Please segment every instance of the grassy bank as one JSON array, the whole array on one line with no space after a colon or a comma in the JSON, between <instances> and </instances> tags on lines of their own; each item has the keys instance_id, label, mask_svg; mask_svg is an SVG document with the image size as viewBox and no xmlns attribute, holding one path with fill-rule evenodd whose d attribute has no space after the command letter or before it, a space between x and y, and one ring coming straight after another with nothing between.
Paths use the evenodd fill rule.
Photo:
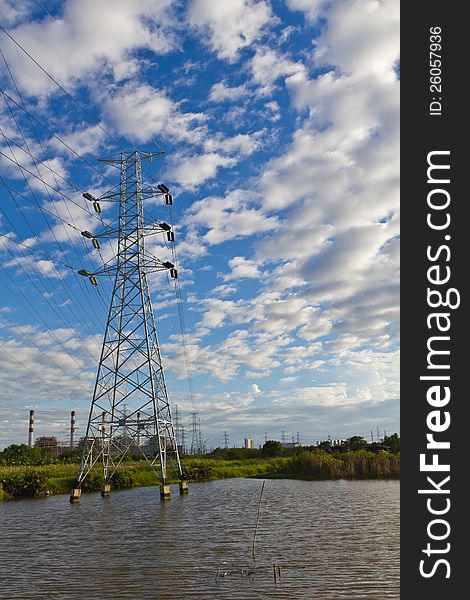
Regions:
<instances>
[{"instance_id":1,"label":"grassy bank","mask_svg":"<svg viewBox=\"0 0 470 600\"><path fill-rule=\"evenodd\" d=\"M363 451L334 455L324 452L304 452L304 453L288 457L257 458L238 460L227 460L201 457L197 458L183 458L182 463L185 478L190 481L204 481L237 477L271 477L294 478L318 480L323 479L350 479L399 478L399 456L386 453L375 454ZM52 494L68 493L74 482L78 469L78 464L51 464L36 466L0 466L0 498L23 497L34 497ZM158 481L145 462L128 462L121 465L113 476L112 487L118 489L156 485ZM101 490L102 477L99 469L94 469L83 482L82 487L84 492ZM178 481L170 476L170 483Z\"/></svg>"},{"instance_id":2,"label":"grassy bank","mask_svg":"<svg viewBox=\"0 0 470 600\"><path fill-rule=\"evenodd\" d=\"M311 480L336 479L399 479L400 473L400 455L395 455L383 452L377 454L362 450L357 452L350 452L337 455L333 455L326 452L307 452L291 458L284 464L276 475Z\"/></svg>"}]
</instances>

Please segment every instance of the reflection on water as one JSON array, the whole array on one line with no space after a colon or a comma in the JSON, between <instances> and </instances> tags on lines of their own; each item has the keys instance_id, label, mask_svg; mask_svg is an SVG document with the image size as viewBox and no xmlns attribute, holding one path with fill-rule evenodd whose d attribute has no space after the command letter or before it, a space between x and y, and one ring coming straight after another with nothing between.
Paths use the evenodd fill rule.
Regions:
<instances>
[{"instance_id":1,"label":"reflection on water","mask_svg":"<svg viewBox=\"0 0 470 600\"><path fill-rule=\"evenodd\" d=\"M158 488L143 488L117 492L104 499L98 494L85 494L80 505L70 505L67 496L0 503L0 599L76 599L182 600L187 598L236 600L257 598L322 600L359 599L385 600L399 598L399 483L395 481L336 481L310 482L290 480L267 480L263 494L256 545L256 565L252 560L251 551L261 480L233 479L191 485L189 496L179 496L177 487L172 486L172 500L160 503ZM272 563L281 567L281 578L274 582Z\"/></svg>"}]
</instances>

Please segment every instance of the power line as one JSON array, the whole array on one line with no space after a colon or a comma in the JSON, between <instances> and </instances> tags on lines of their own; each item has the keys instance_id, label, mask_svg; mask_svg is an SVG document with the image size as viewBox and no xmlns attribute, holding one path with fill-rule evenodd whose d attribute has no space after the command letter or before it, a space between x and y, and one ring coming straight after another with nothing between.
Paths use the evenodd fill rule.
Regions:
<instances>
[{"instance_id":1,"label":"power line","mask_svg":"<svg viewBox=\"0 0 470 600\"><path fill-rule=\"evenodd\" d=\"M0 151L0 154L5 156L9 160L15 164L20 167L20 169L30 191L35 199L35 195L26 177L23 172L23 169L29 173L34 177L38 179L45 185L47 185L59 193L63 196L67 197L59 190L48 184L40 177L38 177L33 173L17 162L15 156L13 152L10 147L10 150L15 160L13 160L6 155ZM65 255L65 253L55 234L55 233L44 214L43 215L46 223L53 237L58 245L61 252ZM96 312L94 305L87 299L92 311L95 315L98 320L100 320ZM83 282L78 278L79 286L83 287ZM17 204L17 207L23 215L22 210ZM78 257L78 254L75 248L72 243L72 245ZM75 278L77 279L77 274L73 272ZM14 202L16 203L12 195L10 194ZM101 302L102 300L101 294L99 295ZM56 205L53 203L54 207ZM69 236L69 241L71 241Z\"/></svg>"},{"instance_id":2,"label":"power line","mask_svg":"<svg viewBox=\"0 0 470 600\"><path fill-rule=\"evenodd\" d=\"M9 157L8 155L1 151L0 150L0 155L4 156L8 160L27 173L54 191L60 194L64 198L72 203L82 210L88 212L87 210L61 191L29 170L28 168L21 164L14 158ZM89 215L96 220L99 220L99 218L93 215Z\"/></svg>"},{"instance_id":3,"label":"power line","mask_svg":"<svg viewBox=\"0 0 470 600\"><path fill-rule=\"evenodd\" d=\"M37 349L57 368L61 370L64 368L61 366L57 363L55 361L44 349L37 345L35 341L33 340L18 327L5 313L0 313L0 319L7 319L11 326L16 330L31 344ZM89 392L90 391L83 387L82 388L83 391ZM82 368L81 371L82 373L87 374Z\"/></svg>"},{"instance_id":4,"label":"power line","mask_svg":"<svg viewBox=\"0 0 470 600\"><path fill-rule=\"evenodd\" d=\"M55 334L53 330L48 326L46 322L30 301L9 274L6 270L4 266L0 264L0 268L4 271L12 284L18 289L22 296L55 340L62 350L66 354L73 360L81 371L83 371L81 366L65 347L60 339ZM94 358L88 351L82 340L79 338L83 349L93 360ZM75 332L75 328L68 323L62 317L62 321L71 329ZM34 281L30 278L28 273L26 273L31 282L37 290L38 289ZM25 307L24 303L20 301L22 305L30 315L29 310ZM11 288L8 289L15 296L17 295L13 293Z\"/></svg>"},{"instance_id":5,"label":"power line","mask_svg":"<svg viewBox=\"0 0 470 600\"><path fill-rule=\"evenodd\" d=\"M88 59L86 55L81 51L80 47L75 44L73 40L70 40L71 45L74 47L77 52L92 69L94 66ZM38 0L36 2L45 12L49 16L54 19L55 18L43 4ZM164 150L158 142L156 137L152 137L152 141L159 150L164 154ZM132 115L133 113L135 117L135 112L131 109Z\"/></svg>"},{"instance_id":6,"label":"power line","mask_svg":"<svg viewBox=\"0 0 470 600\"><path fill-rule=\"evenodd\" d=\"M36 236L32 227L28 220L24 214L21 208L16 202L15 198L14 198L10 192L10 196L17 207L32 235L36 238ZM4 210L0 204L0 209L4 215L6 219L14 231L18 233L16 228L7 215ZM78 319L86 328L88 327L87 323L83 319L79 313ZM20 268L24 269L22 265L18 262L16 257L9 249L10 254L11 254L13 259L19 264ZM40 245L45 255L49 255L43 244L40 241ZM35 270L31 264L28 257L24 256L33 271ZM72 268L73 274L76 280L77 277L76 270ZM96 312L93 307L92 307L96 317L99 318ZM79 280L79 283L83 285L83 281ZM50 227L46 219L46 222L50 229ZM62 249L61 250L63 255L65 255ZM32 281L28 274L27 274L29 279ZM16 241L15 239L11 241ZM88 302L90 300L87 298ZM35 285L33 281L33 285ZM88 290L88 286L86 289ZM93 333L89 332L93 335Z\"/></svg>"},{"instance_id":7,"label":"power line","mask_svg":"<svg viewBox=\"0 0 470 600\"><path fill-rule=\"evenodd\" d=\"M0 351L6 353L13 360L20 365L31 374L45 385L51 389L56 393L60 395L60 392L48 383L45 381L38 375L30 369L23 363L20 361L3 347L0 347Z\"/></svg>"},{"instance_id":8,"label":"power line","mask_svg":"<svg viewBox=\"0 0 470 600\"><path fill-rule=\"evenodd\" d=\"M23 106L18 103L10 96L3 90L0 90L4 97L13 103L28 116L38 124L48 133L56 139L71 152L78 158L84 162L88 166L100 176L100 178L108 180L112 184L114 185L114 182L110 179L103 173L97 169L94 165L83 156L79 153L66 142L57 134L52 131ZM20 98L22 96L19 94Z\"/></svg>"},{"instance_id":9,"label":"power line","mask_svg":"<svg viewBox=\"0 0 470 600\"><path fill-rule=\"evenodd\" d=\"M53 258L46 253L41 250L37 250L21 242L20 242L13 238L5 234L0 233L0 236L20 246L25 248L31 252L39 254L46 257L50 261L65 267L73 271L77 270L70 265L61 261L57 259Z\"/></svg>"},{"instance_id":10,"label":"power line","mask_svg":"<svg viewBox=\"0 0 470 600\"><path fill-rule=\"evenodd\" d=\"M33 164L35 164L36 170L42 181L43 181L39 168L34 161L36 160L40 164L47 167L53 174L53 178L58 188L59 186L56 175L59 175L49 166L49 160L36 130L28 113L27 114L31 128L42 151L45 161L39 161L31 152L25 136L21 128L5 95L4 96L4 100L26 147L30 156L33 160ZM23 108L25 106L25 102L6 59L0 48L0 52ZM57 212L57 209L48 188L43 184L49 199ZM71 182L60 176L59 176L73 188L80 192L77 186ZM67 203L64 204L71 220L75 223ZM88 206L87 204L87 210L91 217L93 216ZM67 231L67 236L73 247L72 241ZM86 252L86 248L83 238L82 242ZM11 153L12 151L7 141L7 143ZM16 145L17 145L13 140L9 140ZM7 139L4 133L2 132L6 140ZM23 148L20 149L24 152ZM100 220L102 220L100 214Z\"/></svg>"},{"instance_id":11,"label":"power line","mask_svg":"<svg viewBox=\"0 0 470 600\"><path fill-rule=\"evenodd\" d=\"M115 138L98 122L94 120L94 118L72 95L37 61L28 53L25 49L4 27L0 25L0 30L2 30L15 45L23 51L34 64L40 68L42 72L54 82L74 103L90 120L93 124L97 126L118 146L120 145Z\"/></svg>"}]
</instances>

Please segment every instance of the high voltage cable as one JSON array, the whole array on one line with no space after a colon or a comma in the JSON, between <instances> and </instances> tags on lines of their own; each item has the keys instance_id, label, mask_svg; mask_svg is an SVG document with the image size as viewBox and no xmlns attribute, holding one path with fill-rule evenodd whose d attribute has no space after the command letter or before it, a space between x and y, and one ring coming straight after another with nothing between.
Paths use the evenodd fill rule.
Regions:
<instances>
[{"instance_id":1,"label":"high voltage cable","mask_svg":"<svg viewBox=\"0 0 470 600\"><path fill-rule=\"evenodd\" d=\"M187 346L187 336L184 316L182 295L178 277L174 280L174 284L176 295L177 307L180 327L182 347L189 392L191 403L194 409L194 396L193 392L191 368L188 349ZM176 269L178 266L178 262L177 260L175 242L170 243L172 256ZM174 229L172 216L171 205L167 205L171 228Z\"/></svg>"},{"instance_id":2,"label":"high voltage cable","mask_svg":"<svg viewBox=\"0 0 470 600\"><path fill-rule=\"evenodd\" d=\"M7 144L12 143L22 151L29 155L34 161L40 162L38 163L47 167L54 175L56 185L59 185L55 176L56 175L71 185L75 190L80 192L80 190L77 186L58 174L30 152L25 150L18 144L6 136L0 128L0 132L3 136L7 142ZM46 209L38 202L33 202L39 207L41 211L45 211L66 224L73 228L81 234L82 230L75 225L72 225L64 220L57 213L57 215ZM50 200L56 211L58 213L58 209L56 208L55 203L51 196L49 191L47 190L48 195ZM73 221L73 218L68 207L67 203L65 203L67 211ZM82 237L81 239L86 253L88 249ZM104 260L99 249L98 248L98 252L104 265ZM70 244L73 248L73 242L68 235ZM35 164L39 177L40 175L39 169L36 164ZM107 226L102 222L105 228ZM77 253L78 258L80 258Z\"/></svg>"},{"instance_id":3,"label":"high voltage cable","mask_svg":"<svg viewBox=\"0 0 470 600\"><path fill-rule=\"evenodd\" d=\"M94 67L83 52L81 50L71 39L70 42L73 47L74 47L77 52L85 61L92 69ZM51 18L56 19L50 12L39 0L35 0L36 2ZM159 150L164 154L164 150L158 142L156 137L152 137L152 141ZM132 113L135 114L134 111L131 110Z\"/></svg>"},{"instance_id":4,"label":"high voltage cable","mask_svg":"<svg viewBox=\"0 0 470 600\"><path fill-rule=\"evenodd\" d=\"M56 177L58 177L65 182L72 188L77 192L81 192L80 188L78 187L72 182L58 173L48 165L42 160L35 156L27 149L25 149L19 144L7 136L5 134L2 130L1 132L3 136L6 141L14 145L18 148L23 152L29 156L35 161L46 168ZM57 186L59 184L56 182Z\"/></svg>"},{"instance_id":5,"label":"high voltage cable","mask_svg":"<svg viewBox=\"0 0 470 600\"><path fill-rule=\"evenodd\" d=\"M20 169L25 171L36 179L40 181L46 186L50 188L54 191L58 193L64 198L68 200L82 210L87 212L85 208L74 201L60 190L56 188L33 173L27 168L23 165L21 165L18 161L13 159L4 153L5 152L0 151L0 155L4 156L8 160L20 168ZM96 220L100 220L93 215L89 215Z\"/></svg>"},{"instance_id":6,"label":"high voltage cable","mask_svg":"<svg viewBox=\"0 0 470 600\"><path fill-rule=\"evenodd\" d=\"M37 250L11 237L6 234L0 233L0 236L16 244L25 248L31 252L39 254L46 257L50 261L61 265L73 271L77 271L78 270L74 267L57 259L53 258L42 250Z\"/></svg>"},{"instance_id":7,"label":"high voltage cable","mask_svg":"<svg viewBox=\"0 0 470 600\"><path fill-rule=\"evenodd\" d=\"M45 156L45 152L34 127L31 122L31 116L29 112L24 109L24 101L18 88L15 80L2 53L2 56L6 65L8 69L12 80L15 86L15 88L23 104L23 108L29 117L31 126L35 134L37 140ZM4 98L7 105L14 119L18 129L20 132L27 146L27 143L17 121L14 116L8 103L5 97L9 98L9 96L3 92ZM54 136L56 137L78 156L84 160L87 164L91 164L84 159L69 146L62 141L58 136ZM99 220L103 228L107 226L103 219L101 214L99 214ZM72 187L78 191L82 191L71 182L67 181ZM74 222L73 217L70 212L68 205L65 203L66 208L69 215ZM87 204L87 211L92 218L96 218L89 209ZM97 251L103 263L105 262L100 250ZM87 250L85 245L83 239L82 241L86 252ZM30 156L34 159L35 158L30 152ZM77 230L81 232L78 227L74 226ZM96 172L101 175L99 171L95 169ZM43 210L44 210L39 204L37 205ZM41 124L36 118L35 120ZM14 103L21 108L17 103ZM42 162L41 160L41 164L45 164ZM79 207L84 210L83 207ZM56 183L58 186L57 181L56 179ZM73 201L70 199L71 203ZM54 206L56 205L52 202ZM71 244L73 245L71 241L70 239ZM4 137L6 137L4 133ZM50 170L54 173L54 171ZM49 191L48 194L50 196ZM47 156L46 159L47 161ZM39 170L38 173L39 175Z\"/></svg>"},{"instance_id":8,"label":"high voltage cable","mask_svg":"<svg viewBox=\"0 0 470 600\"><path fill-rule=\"evenodd\" d=\"M31 116L27 113L30 124L35 136L44 156L46 163L42 161L37 161L49 168L53 174L56 185L59 187L55 171L51 169L47 156L38 134L31 120ZM23 108L25 106L25 102L17 84L13 74L3 53L0 48L0 52ZM6 103L18 130L34 162L35 158L29 150L29 146L27 141L15 116L7 99L4 94L4 100ZM75 189L80 192L79 187L57 174L60 177ZM67 203L65 203L65 206L70 218L74 223L74 220ZM55 204L47 187L45 187L47 193L55 209ZM100 250L98 249L99 255L103 263L105 263ZM101 224L104 226L104 223L101 214L99 216ZM84 240L81 238L86 253L87 249ZM87 212L92 216L92 214L87 203ZM67 236L72 246L74 245L67 232ZM38 166L35 165L39 176L41 175Z\"/></svg>"},{"instance_id":9,"label":"high voltage cable","mask_svg":"<svg viewBox=\"0 0 470 600\"><path fill-rule=\"evenodd\" d=\"M30 369L23 363L17 359L9 352L3 347L0 347L0 351L5 353L9 355L15 362L19 364L31 374L45 385L51 389L56 393L60 395L62 394L56 389L48 383L45 381L38 375Z\"/></svg>"},{"instance_id":10,"label":"high voltage cable","mask_svg":"<svg viewBox=\"0 0 470 600\"><path fill-rule=\"evenodd\" d=\"M48 352L36 344L37 343L33 340L18 327L5 313L0 314L0 319L7 319L11 325L13 327L31 344L38 350L47 357L50 362L57 368L62 371L64 367L55 362L55 360L50 356ZM88 393L89 391L82 387L82 389ZM82 368L82 373L87 373L83 370ZM87 375L90 377L90 374Z\"/></svg>"},{"instance_id":11,"label":"high voltage cable","mask_svg":"<svg viewBox=\"0 0 470 600\"><path fill-rule=\"evenodd\" d=\"M43 166L50 169L57 187L59 187L55 171L50 166L48 158L36 130L30 120L30 124L35 136L44 156L45 162L38 159L31 153L29 145L17 119L14 114L8 101L4 95L4 100L19 132L28 151L26 151L14 141L8 138L2 130L2 133L13 156L14 156L9 143L12 143L25 152L32 158L37 172L43 182L37 162ZM24 100L20 92L15 79L12 73L4 55L0 50L2 57L20 100L24 105ZM58 212L53 199L48 188L44 186L46 192L52 205L53 205L56 211ZM66 209L72 221L74 220L67 203L65 203ZM73 183L69 182L59 175L65 181L74 188L77 188ZM72 246L74 246L67 231L66 232L67 236ZM81 237L83 246L86 247L83 239ZM42 206L38 203L37 204L42 211ZM78 258L80 259L77 252L76 253Z\"/></svg>"},{"instance_id":12,"label":"high voltage cable","mask_svg":"<svg viewBox=\"0 0 470 600\"><path fill-rule=\"evenodd\" d=\"M58 214L54 213L30 198L24 194L6 184L5 180L0 175L0 183L10 192L14 193L18 195L27 201L32 203L39 207L43 211L49 214L71 228L72 228L78 232L81 233L82 230L77 226L70 223L64 219Z\"/></svg>"},{"instance_id":13,"label":"high voltage cable","mask_svg":"<svg viewBox=\"0 0 470 600\"><path fill-rule=\"evenodd\" d=\"M3 270L10 281L18 290L27 303L31 308L62 349L77 365L80 370L82 370L81 366L67 350L59 338L55 334L28 298L10 275L4 266L0 264L0 268ZM62 323L70 329L75 332L75 327L70 323L69 323L60 307L57 306L62 314ZM18 263L20 267L25 273L29 280L39 293L42 296L40 291L35 283L22 265ZM79 338L83 349L94 361L94 358L85 345L83 341ZM20 301L20 302L29 314L29 310L25 307L24 303ZM7 248L11 256L15 258L11 251ZM8 289L15 296L17 295L13 293L11 288ZM91 332L90 332L91 336L95 335Z\"/></svg>"},{"instance_id":14,"label":"high voltage cable","mask_svg":"<svg viewBox=\"0 0 470 600\"><path fill-rule=\"evenodd\" d=\"M33 63L40 68L42 72L54 82L79 108L91 121L95 125L99 127L119 148L119 143L99 122L95 121L93 116L58 82L47 70L26 51L23 47L4 27L0 25L0 30L4 32L13 43L24 52Z\"/></svg>"},{"instance_id":15,"label":"high voltage cable","mask_svg":"<svg viewBox=\"0 0 470 600\"><path fill-rule=\"evenodd\" d=\"M75 269L66 263L63 262L58 260L59 259L54 259L51 257L50 257L48 253L44 251L45 252L41 252L45 257L52 261L67 267L74 271L76 271L76 269ZM22 244L16 240L7 236L4 235L4 237L10 240L15 243L23 246L26 247L24 244ZM101 295L101 294L98 289L100 300L104 305L104 300ZM27 246L28 250L37 251L34 249L32 249L28 247ZM85 322L83 320L83 324L88 328ZM93 332L90 331L90 334L94 336ZM42 208L39 204L39 208L40 208L43 210L43 206ZM16 259L17 258L12 255L14 259L15 261ZM10 190L9 186L4 185ZM73 227L71 224L67 224L69 225ZM22 269L22 265L18 265L21 267ZM98 317L95 311L95 315ZM65 319L65 314L64 316L64 321ZM21 211L20 207L18 207L20 210ZM50 211L46 211L49 212L51 215ZM33 234L34 236L34 232L32 232ZM44 210L48 210L46 209L44 209ZM47 224L47 219L46 222Z\"/></svg>"},{"instance_id":16,"label":"high voltage cable","mask_svg":"<svg viewBox=\"0 0 470 600\"><path fill-rule=\"evenodd\" d=\"M55 240L58 245L61 252L65 255L64 251L61 246L52 228L46 218L44 217L47 225L49 228ZM95 308L88 298L87 299L89 304L93 312L98 320L100 320L96 312ZM25 168L21 167L21 171L25 170L38 179L39 179L45 184L47 183L40 178L41 177L36 177L32 172ZM23 172L21 172L33 196L36 197L30 186ZM7 156L2 152L0 150L0 153L10 160L16 164L18 164ZM24 217L23 212L19 206L17 206L27 223L27 219ZM82 280L78 279L79 285L81 288L83 285ZM73 271L73 275L77 280L77 275L75 271ZM62 195L63 195L60 190L56 190ZM54 190L53 186L49 186ZM32 229L30 225L29 226L32 232ZM10 195L14 201L13 198L10 193ZM76 248L75 251L76 253ZM100 298L101 300L101 295Z\"/></svg>"},{"instance_id":17,"label":"high voltage cable","mask_svg":"<svg viewBox=\"0 0 470 600\"><path fill-rule=\"evenodd\" d=\"M70 151L78 158L84 162L93 170L103 179L107 179L113 186L114 182L103 173L98 170L95 166L63 140L62 138L52 131L47 127L29 111L23 106L18 103L10 96L3 90L0 89L0 91L3 95L5 97L12 102L21 110L39 125L52 136L56 139Z\"/></svg>"},{"instance_id":18,"label":"high voltage cable","mask_svg":"<svg viewBox=\"0 0 470 600\"><path fill-rule=\"evenodd\" d=\"M18 262L17 258L11 251L8 247L5 247L14 260L23 271L26 275L32 284L38 291L41 295L41 293L35 282L34 282L29 274L24 268L22 264ZM94 334L90 329L87 322L82 319L79 311L74 317L80 322L84 325L85 329L87 329L92 337ZM63 322L73 329L75 329L66 318L65 314L60 306L57 306L61 313ZM8 216L0 205L0 209L4 215L6 219L10 224L15 232L16 229L10 220ZM33 271L35 270L29 259L28 255L24 255L25 260L27 261L30 267ZM46 286L44 284L41 280L45 290L47 292ZM12 239L10 240L18 243L16 240ZM8 273L5 271L8 277L11 279ZM18 284L12 280L15 286ZM27 250L31 250L29 246ZM45 253L49 259L51 258ZM66 303L66 299L62 301ZM4 235L3 235L3 237L9 237ZM83 341L81 343L84 347ZM88 354L90 353L85 349ZM5 270L3 266L1 267Z\"/></svg>"}]
</instances>

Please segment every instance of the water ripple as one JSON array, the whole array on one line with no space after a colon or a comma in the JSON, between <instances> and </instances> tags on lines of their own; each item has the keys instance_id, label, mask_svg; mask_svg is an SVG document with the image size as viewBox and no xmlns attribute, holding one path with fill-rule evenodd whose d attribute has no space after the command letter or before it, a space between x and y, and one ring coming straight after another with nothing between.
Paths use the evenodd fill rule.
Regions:
<instances>
[{"instance_id":1,"label":"water ripple","mask_svg":"<svg viewBox=\"0 0 470 600\"><path fill-rule=\"evenodd\" d=\"M83 495L81 505L70 505L66 496L0 503L0 598L7 600L71 600L77 598L96 598L100 600L179 600L195 598L206 600L244 600L257 598L323 600L359 599L384 600L399 598L399 484L395 481L340 481L310 482L286 480L268 480L264 490L256 548L256 564L252 562L251 547L261 480L233 479L191 485L190 495L179 497L177 488L173 486L171 502L160 503L157 487L115 492L105 500L98 494ZM274 583L272 563L281 565L281 579Z\"/></svg>"}]
</instances>

